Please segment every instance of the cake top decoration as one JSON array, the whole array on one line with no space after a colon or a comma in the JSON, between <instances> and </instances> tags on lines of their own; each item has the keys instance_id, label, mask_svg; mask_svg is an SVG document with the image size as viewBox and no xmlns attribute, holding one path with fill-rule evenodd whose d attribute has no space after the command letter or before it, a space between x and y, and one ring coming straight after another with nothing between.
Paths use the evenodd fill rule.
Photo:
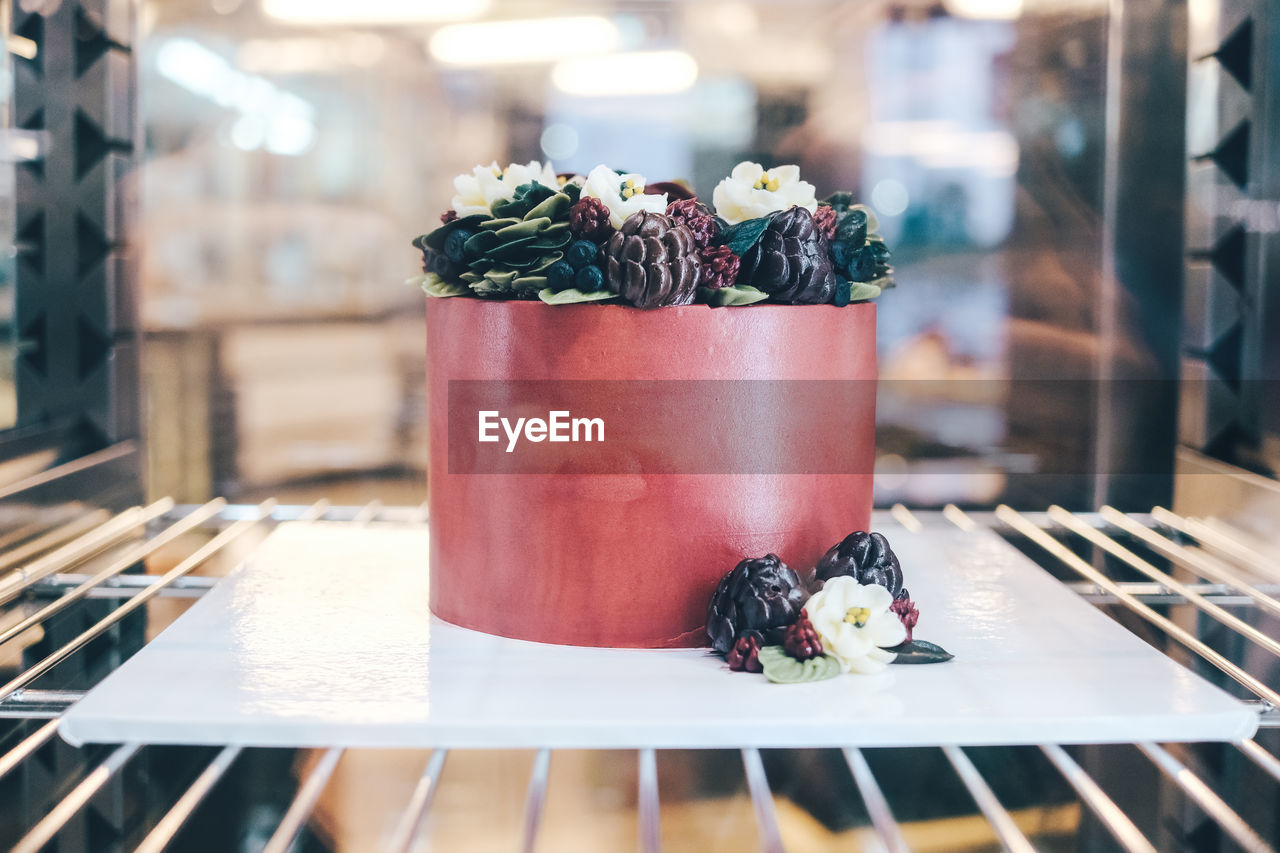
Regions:
<instances>
[{"instance_id":1,"label":"cake top decoration","mask_svg":"<svg viewBox=\"0 0 1280 853\"><path fill-rule=\"evenodd\" d=\"M836 193L820 201L795 164L767 168L755 162L741 162L715 188L710 209L678 182L648 182L644 176L598 165L585 175L557 175L548 164L533 161L500 168L496 161L455 178L452 207L441 216L441 226L413 241L423 254L423 273L411 280L433 297L466 296L495 299L538 299L553 306L600 300L644 309L700 303L723 307L761 303L846 305L875 298L893 282L889 250L877 233L875 214L846 193Z\"/></svg>"}]
</instances>

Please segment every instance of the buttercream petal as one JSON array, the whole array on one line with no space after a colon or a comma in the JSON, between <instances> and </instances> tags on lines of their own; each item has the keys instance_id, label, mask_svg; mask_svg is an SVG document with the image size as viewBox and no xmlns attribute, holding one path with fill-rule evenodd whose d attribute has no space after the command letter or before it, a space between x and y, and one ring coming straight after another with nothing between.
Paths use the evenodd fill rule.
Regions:
<instances>
[{"instance_id":1,"label":"buttercream petal","mask_svg":"<svg viewBox=\"0 0 1280 853\"><path fill-rule=\"evenodd\" d=\"M763 166L758 163L747 161L743 161L736 165L730 173L730 178L736 182L744 182L749 186L759 181L764 172Z\"/></svg>"},{"instance_id":2,"label":"buttercream petal","mask_svg":"<svg viewBox=\"0 0 1280 853\"><path fill-rule=\"evenodd\" d=\"M849 661L849 668L845 671L867 675L882 672L886 669L887 663L879 660L869 655L865 655Z\"/></svg>"},{"instance_id":3,"label":"buttercream petal","mask_svg":"<svg viewBox=\"0 0 1280 853\"><path fill-rule=\"evenodd\" d=\"M898 616L890 611L872 616L863 630L874 645L882 648L895 646L905 641L906 637L906 630Z\"/></svg>"},{"instance_id":4,"label":"buttercream petal","mask_svg":"<svg viewBox=\"0 0 1280 853\"><path fill-rule=\"evenodd\" d=\"M786 184L795 182L799 180L800 173L798 165L789 164L774 167L769 170L771 177L777 180L781 184Z\"/></svg>"}]
</instances>

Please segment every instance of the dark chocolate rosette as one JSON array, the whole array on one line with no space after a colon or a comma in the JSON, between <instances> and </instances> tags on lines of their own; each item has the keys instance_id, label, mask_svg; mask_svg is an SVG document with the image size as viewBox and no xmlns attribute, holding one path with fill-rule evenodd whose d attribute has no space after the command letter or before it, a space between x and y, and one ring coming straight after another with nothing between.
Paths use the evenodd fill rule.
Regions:
<instances>
[{"instance_id":1,"label":"dark chocolate rosette","mask_svg":"<svg viewBox=\"0 0 1280 853\"><path fill-rule=\"evenodd\" d=\"M850 576L860 584L875 584L885 587L896 599L907 597L902 569L886 538L881 534L858 531L850 534L830 549L820 560L815 571L815 580L822 583L836 576Z\"/></svg>"},{"instance_id":2,"label":"dark chocolate rosette","mask_svg":"<svg viewBox=\"0 0 1280 853\"><path fill-rule=\"evenodd\" d=\"M771 215L760 237L741 257L737 284L748 285L768 293L772 301L796 304L819 304L831 302L836 290L836 277L833 270L828 244L815 226L812 215L806 208L797 206Z\"/></svg>"},{"instance_id":3,"label":"dark chocolate rosette","mask_svg":"<svg viewBox=\"0 0 1280 853\"><path fill-rule=\"evenodd\" d=\"M797 575L777 555L770 554L761 558L743 560L720 581L709 604L706 629L713 648L721 654L729 654L740 637L754 632L760 634L766 644L778 641L781 630L796 620L808 596Z\"/></svg>"},{"instance_id":4,"label":"dark chocolate rosette","mask_svg":"<svg viewBox=\"0 0 1280 853\"><path fill-rule=\"evenodd\" d=\"M666 215L643 211L631 215L602 247L606 284L610 290L619 294L623 300L637 307L648 308L689 304L694 300L700 276L700 260L692 233L687 226L677 223Z\"/></svg>"}]
</instances>

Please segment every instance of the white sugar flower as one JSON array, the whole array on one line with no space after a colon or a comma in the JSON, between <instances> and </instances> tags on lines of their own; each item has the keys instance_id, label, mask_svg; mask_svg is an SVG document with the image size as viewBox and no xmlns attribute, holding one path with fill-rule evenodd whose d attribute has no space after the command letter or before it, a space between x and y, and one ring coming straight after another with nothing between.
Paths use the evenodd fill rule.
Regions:
<instances>
[{"instance_id":1,"label":"white sugar flower","mask_svg":"<svg viewBox=\"0 0 1280 853\"><path fill-rule=\"evenodd\" d=\"M632 215L641 211L664 213L668 204L666 194L644 194L645 178L637 173L620 174L607 166L600 165L591 170L582 189L581 197L594 197L600 199L610 211L610 222L616 230Z\"/></svg>"},{"instance_id":2,"label":"white sugar flower","mask_svg":"<svg viewBox=\"0 0 1280 853\"><path fill-rule=\"evenodd\" d=\"M827 581L821 590L806 602L804 609L820 639L825 652L838 660L843 671L867 674L882 671L897 655L885 650L906 641L906 630L897 615L889 610L893 597L886 588L875 584L861 585L849 576L838 576Z\"/></svg>"},{"instance_id":3,"label":"white sugar flower","mask_svg":"<svg viewBox=\"0 0 1280 853\"><path fill-rule=\"evenodd\" d=\"M498 201L511 199L519 186L535 181L553 189L558 189L559 183L550 163L544 164L534 160L526 164L512 164L502 171L495 160L490 166L476 166L471 174L461 174L454 179L455 196L452 200L452 208L462 217L477 214L490 214L492 204Z\"/></svg>"},{"instance_id":4,"label":"white sugar flower","mask_svg":"<svg viewBox=\"0 0 1280 853\"><path fill-rule=\"evenodd\" d=\"M799 168L794 165L785 165L766 170L758 163L744 161L735 166L730 176L719 183L713 192L713 203L717 214L731 224L799 206L806 207L812 214L817 208L814 185L799 179Z\"/></svg>"}]
</instances>

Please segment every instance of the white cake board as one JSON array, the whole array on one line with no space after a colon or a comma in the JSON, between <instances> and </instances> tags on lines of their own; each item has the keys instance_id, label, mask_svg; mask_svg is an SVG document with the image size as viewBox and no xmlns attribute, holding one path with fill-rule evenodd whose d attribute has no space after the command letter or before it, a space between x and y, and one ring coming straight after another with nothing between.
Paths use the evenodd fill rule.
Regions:
<instances>
[{"instance_id":1,"label":"white cake board","mask_svg":"<svg viewBox=\"0 0 1280 853\"><path fill-rule=\"evenodd\" d=\"M734 673L706 650L642 651L549 646L484 635L435 620L427 613L427 532L422 529L294 522L280 526L249 560L66 713L59 731L68 741L271 746L579 748L686 747L783 747L1238 740L1255 732L1257 714L1137 639L988 531L883 529L895 546L921 614L917 635L945 646L957 659L945 664L890 667L884 675L843 677L805 685L772 685L759 675Z\"/></svg>"}]
</instances>

